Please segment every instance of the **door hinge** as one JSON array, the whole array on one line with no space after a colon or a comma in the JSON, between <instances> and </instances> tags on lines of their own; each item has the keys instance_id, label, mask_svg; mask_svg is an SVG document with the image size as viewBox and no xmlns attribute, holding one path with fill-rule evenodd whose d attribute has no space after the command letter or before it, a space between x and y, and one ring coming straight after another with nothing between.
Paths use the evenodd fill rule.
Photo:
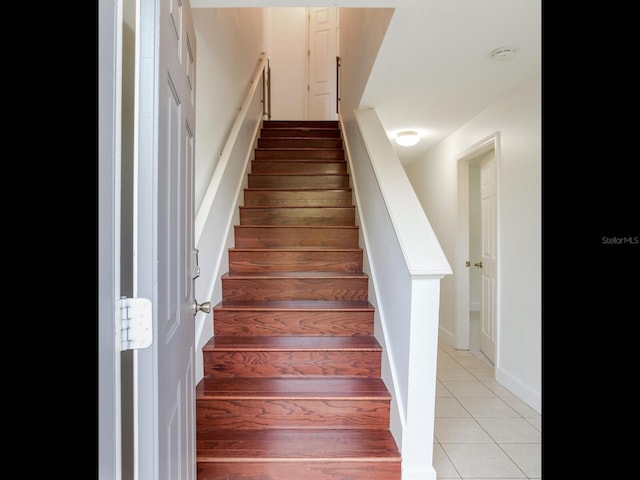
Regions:
<instances>
[{"instance_id":1,"label":"door hinge","mask_svg":"<svg viewBox=\"0 0 640 480\"><path fill-rule=\"evenodd\" d=\"M122 297L120 300L121 324L120 328L121 338L121 351L146 348L150 346L152 342L152 304L150 300L145 298L132 298Z\"/></svg>"}]
</instances>

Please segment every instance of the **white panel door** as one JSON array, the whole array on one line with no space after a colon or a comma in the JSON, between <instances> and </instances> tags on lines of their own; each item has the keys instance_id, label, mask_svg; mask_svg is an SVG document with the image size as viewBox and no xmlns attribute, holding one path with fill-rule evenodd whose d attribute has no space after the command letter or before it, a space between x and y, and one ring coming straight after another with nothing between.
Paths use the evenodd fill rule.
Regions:
<instances>
[{"instance_id":1,"label":"white panel door","mask_svg":"<svg viewBox=\"0 0 640 480\"><path fill-rule=\"evenodd\" d=\"M496 342L496 302L497 280L497 262L496 258L497 246L497 179L495 155L492 154L481 163L480 171L481 209L481 234L482 238L481 245L482 252L481 259L481 270L482 274L481 287L481 331L480 346L481 350L491 362L495 364Z\"/></svg>"},{"instance_id":2,"label":"white panel door","mask_svg":"<svg viewBox=\"0 0 640 480\"><path fill-rule=\"evenodd\" d=\"M308 22L309 26L308 35L309 40L308 63L309 80L308 91L308 120L337 120L336 105L337 86L336 71L337 41L337 29L338 25L337 8L331 7L322 8L309 8Z\"/></svg>"},{"instance_id":3,"label":"white panel door","mask_svg":"<svg viewBox=\"0 0 640 480\"><path fill-rule=\"evenodd\" d=\"M153 341L151 347L136 351L136 361L134 366L136 431L135 473L138 480L195 480L195 396L194 373L195 348L194 319L194 281L192 277L194 152L195 110L195 38L189 0L140 0L140 54L138 96L139 124L136 170L136 236L134 256L136 260L136 297L151 298L153 306Z\"/></svg>"}]
</instances>

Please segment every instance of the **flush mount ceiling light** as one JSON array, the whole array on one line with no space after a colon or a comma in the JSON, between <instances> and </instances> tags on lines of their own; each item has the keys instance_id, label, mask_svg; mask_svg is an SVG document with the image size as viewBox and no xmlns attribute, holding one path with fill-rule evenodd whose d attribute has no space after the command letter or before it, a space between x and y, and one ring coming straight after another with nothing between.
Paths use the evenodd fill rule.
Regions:
<instances>
[{"instance_id":1,"label":"flush mount ceiling light","mask_svg":"<svg viewBox=\"0 0 640 480\"><path fill-rule=\"evenodd\" d=\"M494 61L501 62L507 61L512 59L516 56L517 52L515 48L509 47L500 47L495 49L491 52L491 56Z\"/></svg>"},{"instance_id":2,"label":"flush mount ceiling light","mask_svg":"<svg viewBox=\"0 0 640 480\"><path fill-rule=\"evenodd\" d=\"M406 146L412 146L418 143L420 139L418 132L414 131L401 131L396 134L396 141L399 145Z\"/></svg>"}]
</instances>

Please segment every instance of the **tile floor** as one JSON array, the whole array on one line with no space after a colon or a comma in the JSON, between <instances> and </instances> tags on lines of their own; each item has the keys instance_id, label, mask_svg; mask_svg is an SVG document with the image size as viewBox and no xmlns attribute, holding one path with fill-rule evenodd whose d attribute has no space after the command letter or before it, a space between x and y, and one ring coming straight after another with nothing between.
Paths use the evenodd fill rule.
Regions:
<instances>
[{"instance_id":1,"label":"tile floor","mask_svg":"<svg viewBox=\"0 0 640 480\"><path fill-rule=\"evenodd\" d=\"M479 351L462 351L441 343L438 352L433 461L438 480L451 479L473 480L516 479L542 479L541 445L542 416L493 379L493 364Z\"/></svg>"}]
</instances>

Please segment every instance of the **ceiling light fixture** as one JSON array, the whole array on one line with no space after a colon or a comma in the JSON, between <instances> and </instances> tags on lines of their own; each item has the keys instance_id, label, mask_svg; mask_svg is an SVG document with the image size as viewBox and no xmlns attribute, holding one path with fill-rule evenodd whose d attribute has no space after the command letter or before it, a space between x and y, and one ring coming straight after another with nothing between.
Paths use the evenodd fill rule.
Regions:
<instances>
[{"instance_id":1,"label":"ceiling light fixture","mask_svg":"<svg viewBox=\"0 0 640 480\"><path fill-rule=\"evenodd\" d=\"M412 146L418 143L420 139L418 132L414 131L401 131L396 134L396 141L399 145L406 146Z\"/></svg>"}]
</instances>

